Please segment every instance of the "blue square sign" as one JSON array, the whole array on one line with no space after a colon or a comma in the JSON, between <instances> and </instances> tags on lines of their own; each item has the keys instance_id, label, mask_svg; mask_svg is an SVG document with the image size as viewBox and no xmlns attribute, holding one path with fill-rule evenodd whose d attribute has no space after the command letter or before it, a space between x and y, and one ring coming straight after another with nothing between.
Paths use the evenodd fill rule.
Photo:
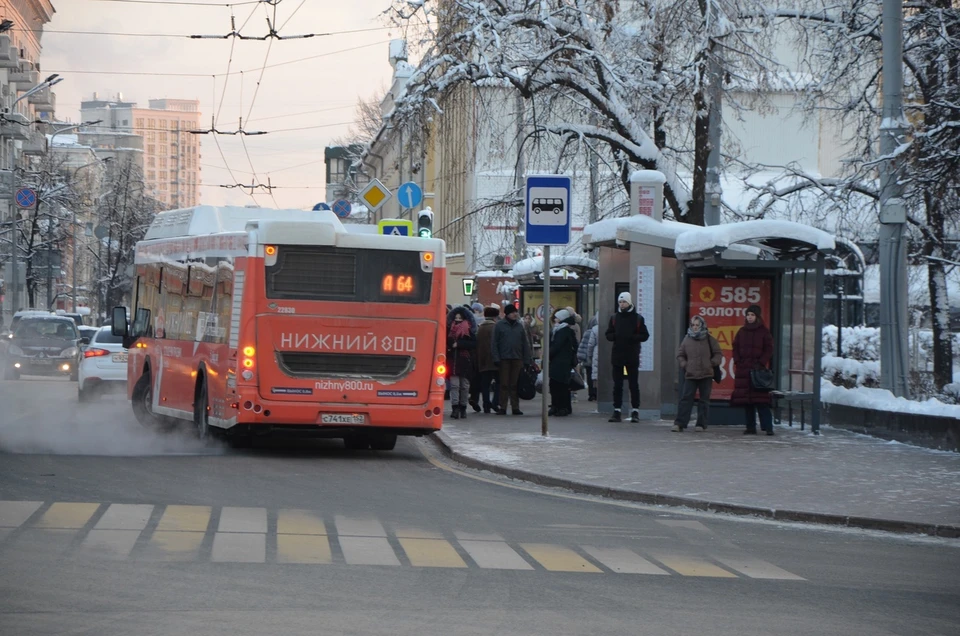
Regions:
<instances>
[{"instance_id":1,"label":"blue square sign","mask_svg":"<svg viewBox=\"0 0 960 636\"><path fill-rule=\"evenodd\" d=\"M532 175L526 177L526 243L533 245L568 245L570 241L571 217L571 180L569 176L553 175Z\"/></svg>"}]
</instances>

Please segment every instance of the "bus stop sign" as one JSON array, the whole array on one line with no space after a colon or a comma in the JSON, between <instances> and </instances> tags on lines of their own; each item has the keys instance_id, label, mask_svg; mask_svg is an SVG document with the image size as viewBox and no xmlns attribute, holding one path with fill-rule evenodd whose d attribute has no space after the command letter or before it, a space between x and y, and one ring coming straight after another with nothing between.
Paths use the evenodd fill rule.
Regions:
<instances>
[{"instance_id":1,"label":"bus stop sign","mask_svg":"<svg viewBox=\"0 0 960 636\"><path fill-rule=\"evenodd\" d=\"M533 245L569 245L571 223L570 221L571 183L570 177L558 175L532 175L526 177L526 243Z\"/></svg>"}]
</instances>

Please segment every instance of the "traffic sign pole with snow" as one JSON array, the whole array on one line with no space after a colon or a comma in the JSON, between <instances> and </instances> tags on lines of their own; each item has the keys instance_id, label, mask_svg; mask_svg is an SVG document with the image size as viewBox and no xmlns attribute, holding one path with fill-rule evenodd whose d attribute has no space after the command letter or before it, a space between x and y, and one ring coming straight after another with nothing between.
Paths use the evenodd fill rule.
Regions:
<instances>
[{"instance_id":1,"label":"traffic sign pole with snow","mask_svg":"<svg viewBox=\"0 0 960 636\"><path fill-rule=\"evenodd\" d=\"M331 209L340 218L348 218L352 209L351 203L343 198L334 202Z\"/></svg>"},{"instance_id":2,"label":"traffic sign pole with snow","mask_svg":"<svg viewBox=\"0 0 960 636\"><path fill-rule=\"evenodd\" d=\"M532 175L526 177L526 208L525 241L531 245L568 245L570 241L571 215L570 211L571 195L571 180L569 176L553 175Z\"/></svg>"},{"instance_id":3,"label":"traffic sign pole with snow","mask_svg":"<svg viewBox=\"0 0 960 636\"><path fill-rule=\"evenodd\" d=\"M398 189L397 194L398 200L401 206L407 208L413 208L419 205L423 199L422 189L416 183L409 181L401 185Z\"/></svg>"},{"instance_id":4,"label":"traffic sign pole with snow","mask_svg":"<svg viewBox=\"0 0 960 636\"><path fill-rule=\"evenodd\" d=\"M392 197L392 192L377 179L372 179L364 189L360 192L359 197L367 206L368 209L372 212L377 210Z\"/></svg>"},{"instance_id":5,"label":"traffic sign pole with snow","mask_svg":"<svg viewBox=\"0 0 960 636\"><path fill-rule=\"evenodd\" d=\"M412 221L401 219L383 219L378 222L378 232L383 235L412 237L414 233Z\"/></svg>"}]
</instances>

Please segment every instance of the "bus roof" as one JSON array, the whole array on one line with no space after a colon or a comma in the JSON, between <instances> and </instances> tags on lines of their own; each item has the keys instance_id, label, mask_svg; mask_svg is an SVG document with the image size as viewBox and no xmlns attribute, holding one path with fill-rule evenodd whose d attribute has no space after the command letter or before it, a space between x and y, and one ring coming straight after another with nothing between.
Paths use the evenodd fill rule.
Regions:
<instances>
[{"instance_id":1,"label":"bus roof","mask_svg":"<svg viewBox=\"0 0 960 636\"><path fill-rule=\"evenodd\" d=\"M328 210L314 211L228 206L200 206L160 212L156 215L143 240L149 242L165 239L179 239L203 237L218 234L257 231L261 242L312 244L334 244L343 246L378 249L427 250L435 251L440 258L437 264L442 266L444 249L443 240L414 237L397 237L380 235L375 225L343 224L333 212Z\"/></svg>"}]
</instances>

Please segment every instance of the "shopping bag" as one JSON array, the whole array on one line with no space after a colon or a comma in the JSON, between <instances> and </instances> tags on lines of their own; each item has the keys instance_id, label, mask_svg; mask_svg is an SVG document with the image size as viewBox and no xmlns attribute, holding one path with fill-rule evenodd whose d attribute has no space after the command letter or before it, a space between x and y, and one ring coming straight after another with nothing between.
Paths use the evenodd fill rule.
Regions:
<instances>
[{"instance_id":1,"label":"shopping bag","mask_svg":"<svg viewBox=\"0 0 960 636\"><path fill-rule=\"evenodd\" d=\"M519 378L517 390L519 399L528 400L535 398L537 392L536 387L538 377L538 373L536 367L529 365L522 368Z\"/></svg>"},{"instance_id":2,"label":"shopping bag","mask_svg":"<svg viewBox=\"0 0 960 636\"><path fill-rule=\"evenodd\" d=\"M570 384L570 391L577 391L586 388L586 385L583 379L580 375L575 369L571 369Z\"/></svg>"}]
</instances>

